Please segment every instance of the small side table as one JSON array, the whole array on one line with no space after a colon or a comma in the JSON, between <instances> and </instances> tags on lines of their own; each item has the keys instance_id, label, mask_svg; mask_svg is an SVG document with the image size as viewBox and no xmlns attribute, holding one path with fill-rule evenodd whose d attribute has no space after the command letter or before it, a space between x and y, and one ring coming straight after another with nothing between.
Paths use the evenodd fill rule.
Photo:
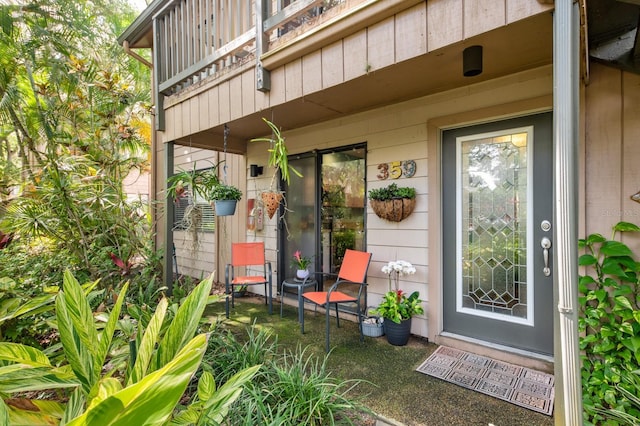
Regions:
<instances>
[{"instance_id":1,"label":"small side table","mask_svg":"<svg viewBox=\"0 0 640 426\"><path fill-rule=\"evenodd\" d=\"M284 291L285 287L292 288L297 288L298 306L298 320L301 324L303 320L304 310L304 304L302 295L305 291L305 289L313 287L314 291L317 291L318 282L314 279L300 280L296 278L290 278L284 280L281 285L281 291L280 289L281 299L281 318L283 314L283 309Z\"/></svg>"}]
</instances>

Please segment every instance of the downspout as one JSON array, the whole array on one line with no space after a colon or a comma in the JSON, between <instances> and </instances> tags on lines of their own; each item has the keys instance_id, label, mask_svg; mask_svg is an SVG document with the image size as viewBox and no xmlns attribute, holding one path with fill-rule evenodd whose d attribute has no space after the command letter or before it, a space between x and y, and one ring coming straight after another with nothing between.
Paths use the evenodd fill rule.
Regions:
<instances>
[{"instance_id":1,"label":"downspout","mask_svg":"<svg viewBox=\"0 0 640 426\"><path fill-rule=\"evenodd\" d=\"M580 68L579 63L579 6L577 1L569 0L556 0L554 15L554 131L554 173L555 223L555 256L554 260L556 264L554 298L557 303L557 313L554 317L554 335L556 403L555 425L582 425L582 400L580 366L580 354L578 340L578 308L577 299L578 277L577 229L578 225L577 203L578 185L577 173L578 155L578 124Z\"/></svg>"}]
</instances>

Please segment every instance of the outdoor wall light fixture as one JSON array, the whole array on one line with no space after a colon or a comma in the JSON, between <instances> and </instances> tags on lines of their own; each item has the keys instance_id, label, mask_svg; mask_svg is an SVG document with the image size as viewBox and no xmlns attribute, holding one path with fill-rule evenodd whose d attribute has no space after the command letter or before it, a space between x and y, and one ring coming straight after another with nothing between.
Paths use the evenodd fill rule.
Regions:
<instances>
[{"instance_id":1,"label":"outdoor wall light fixture","mask_svg":"<svg viewBox=\"0 0 640 426\"><path fill-rule=\"evenodd\" d=\"M463 52L463 75L466 77L471 77L476 76L482 73L483 69L483 47L480 45L476 45L465 48Z\"/></svg>"},{"instance_id":2,"label":"outdoor wall light fixture","mask_svg":"<svg viewBox=\"0 0 640 426\"><path fill-rule=\"evenodd\" d=\"M263 166L259 166L255 164L251 164L250 167L250 176L252 177L256 177L263 174Z\"/></svg>"}]
</instances>

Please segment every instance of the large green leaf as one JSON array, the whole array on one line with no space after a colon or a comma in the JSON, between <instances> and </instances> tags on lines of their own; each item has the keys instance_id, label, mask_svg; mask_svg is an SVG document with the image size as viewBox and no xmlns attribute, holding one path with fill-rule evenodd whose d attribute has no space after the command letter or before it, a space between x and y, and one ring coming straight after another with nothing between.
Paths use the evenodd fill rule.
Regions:
<instances>
[{"instance_id":1,"label":"large green leaf","mask_svg":"<svg viewBox=\"0 0 640 426\"><path fill-rule=\"evenodd\" d=\"M9 424L12 426L45 426L58 425L62 416L64 411L63 404L55 401L41 400L36 400L16 399L7 401L7 409L10 422L2 424Z\"/></svg>"},{"instance_id":2,"label":"large green leaf","mask_svg":"<svg viewBox=\"0 0 640 426\"><path fill-rule=\"evenodd\" d=\"M640 231L640 227L639 226L632 223L626 222L619 222L613 227L614 231L625 232L635 232Z\"/></svg>"},{"instance_id":3,"label":"large green leaf","mask_svg":"<svg viewBox=\"0 0 640 426\"><path fill-rule=\"evenodd\" d=\"M586 242L588 245L592 245L596 243L602 243L606 241L607 241L606 238L601 235L602 234L595 234L591 234L587 237Z\"/></svg>"},{"instance_id":4,"label":"large green leaf","mask_svg":"<svg viewBox=\"0 0 640 426\"><path fill-rule=\"evenodd\" d=\"M149 323L141 340L138 350L135 363L130 376L127 382L128 385L138 382L145 374L149 365L150 360L152 359L153 353L166 312L168 304L168 300L164 297L158 304L154 314Z\"/></svg>"},{"instance_id":5,"label":"large green leaf","mask_svg":"<svg viewBox=\"0 0 640 426\"><path fill-rule=\"evenodd\" d=\"M79 385L71 394L61 421L59 426L63 426L73 419L80 416L85 410L85 405L86 399L81 387Z\"/></svg>"},{"instance_id":6,"label":"large green leaf","mask_svg":"<svg viewBox=\"0 0 640 426\"><path fill-rule=\"evenodd\" d=\"M71 318L76 334L89 353L94 354L98 351L98 336L92 311L79 283L68 269L64 271L63 284L63 289L60 293L65 299L68 314Z\"/></svg>"},{"instance_id":7,"label":"large green leaf","mask_svg":"<svg viewBox=\"0 0 640 426\"><path fill-rule=\"evenodd\" d=\"M579 266L585 266L592 265L597 263L597 260L593 255L589 254L584 254L579 257L579 263L578 261Z\"/></svg>"},{"instance_id":8,"label":"large green leaf","mask_svg":"<svg viewBox=\"0 0 640 426\"><path fill-rule=\"evenodd\" d=\"M42 366L46 367L51 366L49 359L43 352L38 349L28 346L16 343L6 342L0 342L0 360L4 360L16 363L24 364L36 367Z\"/></svg>"},{"instance_id":9,"label":"large green leaf","mask_svg":"<svg viewBox=\"0 0 640 426\"><path fill-rule=\"evenodd\" d=\"M123 426L162 425L167 421L200 363L206 349L207 340L206 335L200 334L189 341L181 351L163 367L148 375L137 383L127 387L102 401L88 410L81 416L68 423L69 426L105 426L116 425Z\"/></svg>"},{"instance_id":10,"label":"large green leaf","mask_svg":"<svg viewBox=\"0 0 640 426\"><path fill-rule=\"evenodd\" d=\"M0 424L5 425L9 425L9 419L8 408L4 402L2 398L0 398Z\"/></svg>"},{"instance_id":11,"label":"large green leaf","mask_svg":"<svg viewBox=\"0 0 640 426\"><path fill-rule=\"evenodd\" d=\"M203 371L198 382L197 391L198 398L202 401L207 401L211 398L215 391L215 381L213 375L207 371Z\"/></svg>"},{"instance_id":12,"label":"large green leaf","mask_svg":"<svg viewBox=\"0 0 640 426\"><path fill-rule=\"evenodd\" d=\"M208 297L211 290L213 279L213 274L212 274L195 287L179 308L165 335L159 345L153 369L161 367L174 357L177 352L194 336L207 303Z\"/></svg>"},{"instance_id":13,"label":"large green leaf","mask_svg":"<svg viewBox=\"0 0 640 426\"><path fill-rule=\"evenodd\" d=\"M256 365L240 371L234 375L205 402L204 412L198 424L203 425L220 424L227 415L231 405L241 394L245 384L252 379L262 365Z\"/></svg>"},{"instance_id":14,"label":"large green leaf","mask_svg":"<svg viewBox=\"0 0 640 426\"><path fill-rule=\"evenodd\" d=\"M37 296L30 299L23 303L18 299L14 299L17 304L14 309L10 309L3 311L0 317L0 324L10 319L16 318L20 316L35 310L41 307L53 302L55 295L44 295L42 296Z\"/></svg>"},{"instance_id":15,"label":"large green leaf","mask_svg":"<svg viewBox=\"0 0 640 426\"><path fill-rule=\"evenodd\" d=\"M90 409L100 403L100 402L122 390L123 388L120 382L114 378L108 377L99 381L98 384L96 395L89 403L87 409Z\"/></svg>"},{"instance_id":16,"label":"large green leaf","mask_svg":"<svg viewBox=\"0 0 640 426\"><path fill-rule=\"evenodd\" d=\"M93 376L99 379L102 367L105 362L119 318L121 310L127 291L129 283L125 283L120 292L117 301L113 307L108 320L102 332L99 337L99 343L93 359L93 363L94 369ZM95 328L95 320L93 324ZM93 322L93 316L91 318Z\"/></svg>"},{"instance_id":17,"label":"large green leaf","mask_svg":"<svg viewBox=\"0 0 640 426\"><path fill-rule=\"evenodd\" d=\"M76 336L71 318L67 311L65 299L62 293L56 299L56 312L57 324L61 341L66 358L81 384L84 390L85 394L89 394L92 387L91 373L92 367L91 362L91 357L81 345Z\"/></svg>"},{"instance_id":18,"label":"large green leaf","mask_svg":"<svg viewBox=\"0 0 640 426\"><path fill-rule=\"evenodd\" d=\"M0 367L0 393L8 394L20 392L44 390L56 388L65 388L78 386L79 383L72 371L65 367L58 368L46 367L29 368L28 366L20 364L13 364L8 366Z\"/></svg>"},{"instance_id":19,"label":"large green leaf","mask_svg":"<svg viewBox=\"0 0 640 426\"><path fill-rule=\"evenodd\" d=\"M633 256L633 254L629 247L622 243L617 241L605 241L600 248L600 252L608 256Z\"/></svg>"}]
</instances>

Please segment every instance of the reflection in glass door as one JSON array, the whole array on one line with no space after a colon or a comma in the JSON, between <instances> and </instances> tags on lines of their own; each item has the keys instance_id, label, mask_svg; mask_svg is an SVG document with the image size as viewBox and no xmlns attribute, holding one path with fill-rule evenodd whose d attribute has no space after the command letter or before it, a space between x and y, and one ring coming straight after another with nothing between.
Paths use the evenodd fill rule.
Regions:
<instances>
[{"instance_id":1,"label":"reflection in glass door","mask_svg":"<svg viewBox=\"0 0 640 426\"><path fill-rule=\"evenodd\" d=\"M290 265L292 257L296 250L300 250L304 256L313 256L313 266L310 270L334 273L339 270L346 249L364 250L365 246L364 234L365 202L365 145L360 145L325 151L319 151L289 158L290 164L302 173L303 177L292 176L290 184L286 190L287 204L284 214L285 220L280 229L281 252L279 272L279 281L293 276L294 272Z\"/></svg>"},{"instance_id":2,"label":"reflection in glass door","mask_svg":"<svg viewBox=\"0 0 640 426\"><path fill-rule=\"evenodd\" d=\"M364 250L365 171L364 148L355 148L349 150L322 154L321 178L322 194L321 201L322 241L322 271L333 273L338 272L346 249Z\"/></svg>"}]
</instances>

